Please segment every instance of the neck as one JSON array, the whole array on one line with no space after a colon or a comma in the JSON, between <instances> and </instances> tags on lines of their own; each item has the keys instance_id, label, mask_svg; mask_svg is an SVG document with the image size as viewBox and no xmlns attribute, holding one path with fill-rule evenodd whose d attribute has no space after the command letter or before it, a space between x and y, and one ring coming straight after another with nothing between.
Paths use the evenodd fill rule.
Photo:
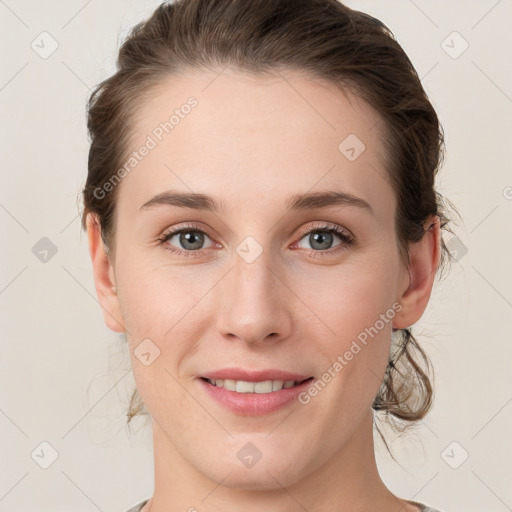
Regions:
<instances>
[{"instance_id":1,"label":"neck","mask_svg":"<svg viewBox=\"0 0 512 512\"><path fill-rule=\"evenodd\" d=\"M278 483L266 490L229 487L221 481L213 481L184 459L156 422L153 423L155 478L154 496L144 508L144 512L212 512L221 510L225 512L260 512L267 509L276 512L295 512L300 509L315 512L334 510L338 512L367 512L374 509L383 512L416 512L418 508L392 494L381 480L375 460L373 436L373 416L370 410L344 446L325 463L292 485L285 488Z\"/></svg>"}]
</instances>

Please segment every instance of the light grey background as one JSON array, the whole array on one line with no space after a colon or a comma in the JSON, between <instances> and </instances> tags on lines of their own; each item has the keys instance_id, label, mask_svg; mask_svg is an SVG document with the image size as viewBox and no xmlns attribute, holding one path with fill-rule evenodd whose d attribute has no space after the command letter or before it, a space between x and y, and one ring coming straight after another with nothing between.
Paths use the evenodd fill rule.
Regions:
<instances>
[{"instance_id":1,"label":"light grey background","mask_svg":"<svg viewBox=\"0 0 512 512\"><path fill-rule=\"evenodd\" d=\"M135 419L136 433L128 434L123 415L134 383L121 337L107 330L97 303L85 234L80 234L80 190L85 182L88 146L84 106L93 86L113 72L119 43L132 25L149 15L160 2L118 0L28 1L0 0L1 67L0 71L1 165L0 212L0 309L1 313L0 402L0 510L27 511L120 511L151 495L153 482L152 448L150 426ZM447 1L435 0L354 0L346 3L382 19L392 30L413 61L438 112L446 132L447 158L439 181L440 191L456 204L464 220L451 244L467 248L444 280L437 282L428 309L413 331L435 364L435 408L412 435L389 442L401 466L387 456L381 442L377 441L379 469L386 484L399 496L428 503L446 512L512 510L512 447L510 436L512 419L511 340L512 277L510 269L512 202L511 144L512 94L512 0ZM56 255L39 253L42 237L47 237L57 249ZM50 461L51 449L41 442L48 442L59 454L48 470L39 466ZM53 38L59 45L48 57Z\"/></svg>"}]
</instances>

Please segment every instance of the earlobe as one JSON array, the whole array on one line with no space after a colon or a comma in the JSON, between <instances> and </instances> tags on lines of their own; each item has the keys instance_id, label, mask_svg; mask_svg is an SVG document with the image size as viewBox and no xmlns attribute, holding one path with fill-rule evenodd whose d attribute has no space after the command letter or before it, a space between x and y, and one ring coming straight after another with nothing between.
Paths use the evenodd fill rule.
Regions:
<instances>
[{"instance_id":1,"label":"earlobe","mask_svg":"<svg viewBox=\"0 0 512 512\"><path fill-rule=\"evenodd\" d=\"M93 271L93 276L97 295L107 327L114 332L123 333L126 331L123 321L117 292L114 274L114 268L110 260L108 253L101 236L101 227L96 213L88 213L86 222L88 235L89 251L92 263Z\"/></svg>"},{"instance_id":2,"label":"earlobe","mask_svg":"<svg viewBox=\"0 0 512 512\"><path fill-rule=\"evenodd\" d=\"M399 300L403 309L394 317L393 328L398 329L404 329L416 323L422 316L428 304L441 255L441 239L440 220L438 216L433 216L425 224L425 231L421 240L409 246L410 265L408 270L409 276L409 286L403 292Z\"/></svg>"}]
</instances>

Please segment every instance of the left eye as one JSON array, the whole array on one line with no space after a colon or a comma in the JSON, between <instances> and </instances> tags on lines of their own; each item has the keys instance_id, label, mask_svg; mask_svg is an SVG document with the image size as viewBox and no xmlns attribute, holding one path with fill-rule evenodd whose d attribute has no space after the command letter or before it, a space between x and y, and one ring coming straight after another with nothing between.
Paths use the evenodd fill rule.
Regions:
<instances>
[{"instance_id":1,"label":"left eye","mask_svg":"<svg viewBox=\"0 0 512 512\"><path fill-rule=\"evenodd\" d=\"M339 245L343 242L341 242L335 245L332 244L336 237L342 241L346 241L348 244L348 237L334 228L323 228L321 229L317 228L310 231L298 242L298 247L302 248L318 250L318 251L327 250ZM309 243L310 247L302 247L300 244L304 239Z\"/></svg>"}]
</instances>

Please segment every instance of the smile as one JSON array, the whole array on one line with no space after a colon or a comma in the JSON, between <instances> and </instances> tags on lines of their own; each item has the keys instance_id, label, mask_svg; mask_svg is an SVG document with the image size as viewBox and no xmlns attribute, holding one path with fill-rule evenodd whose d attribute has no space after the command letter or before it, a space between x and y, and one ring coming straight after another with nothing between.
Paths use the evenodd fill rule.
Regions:
<instances>
[{"instance_id":1,"label":"smile","mask_svg":"<svg viewBox=\"0 0 512 512\"><path fill-rule=\"evenodd\" d=\"M287 381L279 380L269 380L256 382L252 382L240 380L224 379L204 379L212 385L218 387L223 388L229 391L233 391L239 393L252 393L263 394L275 392L296 386L309 379L301 380L303 381L285 380Z\"/></svg>"}]
</instances>

